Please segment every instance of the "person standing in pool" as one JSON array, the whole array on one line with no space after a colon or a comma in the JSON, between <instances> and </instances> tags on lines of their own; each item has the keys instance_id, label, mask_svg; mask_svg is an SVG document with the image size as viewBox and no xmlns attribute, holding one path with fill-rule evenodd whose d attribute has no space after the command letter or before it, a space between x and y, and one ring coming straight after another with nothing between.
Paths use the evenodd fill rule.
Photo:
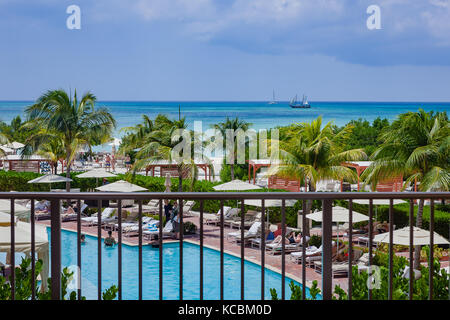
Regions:
<instances>
[{"instance_id":1,"label":"person standing in pool","mask_svg":"<svg viewBox=\"0 0 450 320\"><path fill-rule=\"evenodd\" d=\"M85 243L86 241L85 235L83 234L81 234L80 239L81 243Z\"/></svg>"},{"instance_id":2,"label":"person standing in pool","mask_svg":"<svg viewBox=\"0 0 450 320\"><path fill-rule=\"evenodd\" d=\"M106 246L112 246L116 244L116 240L115 239L112 235L112 231L108 231L108 236L109 237L105 238L104 242Z\"/></svg>"}]
</instances>

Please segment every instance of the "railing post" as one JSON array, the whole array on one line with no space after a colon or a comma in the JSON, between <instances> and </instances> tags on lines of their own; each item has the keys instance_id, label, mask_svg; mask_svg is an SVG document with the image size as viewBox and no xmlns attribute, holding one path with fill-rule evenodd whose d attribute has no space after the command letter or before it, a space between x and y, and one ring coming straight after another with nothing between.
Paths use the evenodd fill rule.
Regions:
<instances>
[{"instance_id":1,"label":"railing post","mask_svg":"<svg viewBox=\"0 0 450 320\"><path fill-rule=\"evenodd\" d=\"M332 200L326 198L323 202L322 230L322 290L322 294L323 300L331 300L332 296Z\"/></svg>"},{"instance_id":2,"label":"railing post","mask_svg":"<svg viewBox=\"0 0 450 320\"><path fill-rule=\"evenodd\" d=\"M61 300L61 230L60 207L60 199L52 199L51 202L51 296L52 300Z\"/></svg>"}]
</instances>

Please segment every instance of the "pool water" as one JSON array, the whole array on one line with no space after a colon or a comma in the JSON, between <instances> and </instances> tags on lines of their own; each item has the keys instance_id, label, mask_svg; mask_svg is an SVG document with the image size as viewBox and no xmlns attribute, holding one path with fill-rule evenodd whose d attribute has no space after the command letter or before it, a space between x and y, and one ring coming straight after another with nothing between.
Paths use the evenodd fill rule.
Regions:
<instances>
[{"instance_id":1,"label":"pool water","mask_svg":"<svg viewBox=\"0 0 450 320\"><path fill-rule=\"evenodd\" d=\"M97 238L86 234L86 242L81 245L82 255L82 274L81 281L82 295L89 299L97 299ZM190 300L199 300L199 285L200 281L199 271L200 249L198 245L184 242L183 247L183 299ZM179 299L179 243L169 243L163 245L163 298L171 300ZM122 298L131 300L138 299L138 247L122 244ZM143 289L143 299L159 299L159 249L146 245L142 247ZM204 299L215 300L220 298L220 251L204 247ZM236 300L240 299L241 260L237 257L224 253L224 299L228 300L232 299ZM118 246L110 247L102 246L102 291L113 285L118 285ZM259 300L261 296L261 266L245 260L245 299L252 299ZM69 231L62 230L61 240L62 244L62 267L77 266L77 233ZM271 299L270 288L275 288L279 297L281 297L281 275L265 268L265 299ZM291 292L289 284L292 280L286 277L286 298L289 299ZM309 290L307 289L307 295L309 298ZM50 229L48 233L50 237Z\"/></svg>"}]
</instances>

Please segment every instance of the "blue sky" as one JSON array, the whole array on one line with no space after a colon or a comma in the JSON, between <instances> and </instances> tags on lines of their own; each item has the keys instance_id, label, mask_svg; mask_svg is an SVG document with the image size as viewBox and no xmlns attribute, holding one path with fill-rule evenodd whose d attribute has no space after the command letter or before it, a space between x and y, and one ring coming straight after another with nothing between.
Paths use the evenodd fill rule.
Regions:
<instances>
[{"instance_id":1,"label":"blue sky","mask_svg":"<svg viewBox=\"0 0 450 320\"><path fill-rule=\"evenodd\" d=\"M436 101L450 101L450 0L126 0L32 0L0 0L0 100L34 100L46 89L59 88L93 91L100 100L269 100L274 88L279 99L287 100L295 94L305 93L313 100ZM66 29L66 8L74 3L81 8L81 30ZM371 3L381 7L381 30L368 30L366 26L367 8Z\"/></svg>"}]
</instances>

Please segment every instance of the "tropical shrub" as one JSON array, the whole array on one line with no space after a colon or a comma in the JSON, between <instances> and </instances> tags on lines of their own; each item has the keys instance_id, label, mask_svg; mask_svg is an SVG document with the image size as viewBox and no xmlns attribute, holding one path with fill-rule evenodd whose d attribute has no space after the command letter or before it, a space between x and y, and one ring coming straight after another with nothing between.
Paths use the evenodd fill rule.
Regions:
<instances>
[{"instance_id":1,"label":"tropical shrub","mask_svg":"<svg viewBox=\"0 0 450 320\"><path fill-rule=\"evenodd\" d=\"M48 288L45 292L41 292L38 283L37 277L42 270L43 263L40 259L35 262L35 275L32 274L31 263L31 258L23 258L19 266L15 268L15 300L30 300L32 295L32 280L34 276L36 288L35 286L36 298L38 300L51 300L51 278L48 278ZM76 291L71 291L70 294L67 290L69 284L73 277L73 273L66 266L61 273L61 295L63 300L77 300L77 295ZM11 287L10 282L7 282L5 277L0 276L0 300L11 300ZM115 300L118 291L117 287L114 285L103 292L103 300ZM86 298L82 295L81 299L86 301Z\"/></svg>"},{"instance_id":2,"label":"tropical shrub","mask_svg":"<svg viewBox=\"0 0 450 320\"><path fill-rule=\"evenodd\" d=\"M185 235L194 234L196 233L197 227L194 223L188 221L183 223L184 233Z\"/></svg>"},{"instance_id":3,"label":"tropical shrub","mask_svg":"<svg viewBox=\"0 0 450 320\"><path fill-rule=\"evenodd\" d=\"M405 257L393 256L393 286L394 290L393 295L393 300L405 300L409 299L409 279L403 278L403 274L405 267L410 264ZM380 270L379 288L374 287L372 290L372 300L387 300L389 287L389 259L388 255L377 251L373 259L373 264L379 266ZM433 289L433 300L448 300L449 296L449 292L450 274L440 267L439 259L435 259L432 268ZM358 266L353 266L352 271L352 300L367 300L369 291L368 286L369 274L365 271L358 271ZM429 268L424 266L420 266L420 271L421 275L419 279L413 281L413 300L424 300L428 299L429 291ZM338 285L335 285L333 300L348 300L347 292ZM290 286L291 290L291 299L296 300L301 300L301 287L291 282ZM321 290L317 288L317 283L310 288L316 296ZM275 289L270 289L273 300L278 300L277 293Z\"/></svg>"},{"instance_id":4,"label":"tropical shrub","mask_svg":"<svg viewBox=\"0 0 450 320\"><path fill-rule=\"evenodd\" d=\"M436 205L434 212L434 231L448 239L450 235L450 214L448 211L448 205ZM397 229L409 226L409 203L401 204L393 206L394 224ZM377 221L389 221L389 206L378 206L376 214L377 214ZM430 215L430 206L424 206L422 220L423 218L422 228L429 229ZM353 211L368 215L369 213L368 205L364 205L353 203ZM335 203L343 207L348 208L348 201L338 200ZM416 224L418 208L416 205L414 211L413 223ZM373 215L375 220L375 208ZM367 225L367 222L363 223Z\"/></svg>"},{"instance_id":5,"label":"tropical shrub","mask_svg":"<svg viewBox=\"0 0 450 320\"><path fill-rule=\"evenodd\" d=\"M289 285L289 286L291 290L291 295L290 300L303 300L302 297L302 289L299 285L295 285L293 281L291 281ZM310 289L309 287L309 292L310 298L306 297L305 301L306 300L317 300L318 295L319 295L321 290L318 287L317 282L315 279L312 283L312 285ZM277 289L271 288L270 291L272 300L279 300L276 290Z\"/></svg>"}]
</instances>

